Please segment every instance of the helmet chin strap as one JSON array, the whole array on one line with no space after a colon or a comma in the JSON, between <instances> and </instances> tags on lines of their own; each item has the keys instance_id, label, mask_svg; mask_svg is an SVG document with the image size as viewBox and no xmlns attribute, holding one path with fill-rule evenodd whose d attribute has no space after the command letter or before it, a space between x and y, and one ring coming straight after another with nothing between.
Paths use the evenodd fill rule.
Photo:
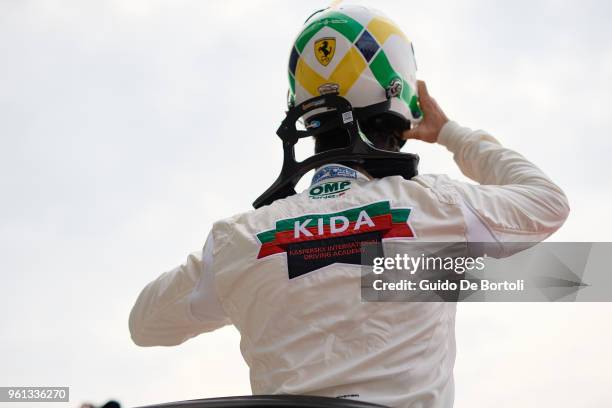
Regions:
<instances>
[{"instance_id":1,"label":"helmet chin strap","mask_svg":"<svg viewBox=\"0 0 612 408\"><path fill-rule=\"evenodd\" d=\"M283 143L284 157L283 164L280 174L274 183L259 197L253 203L253 208L259 208L280 199L296 194L295 187L299 180L309 171L324 165L339 162L360 164L372 177L379 178L395 175L401 176L408 180L417 175L419 158L416 154L389 151L378 149L360 132L357 121L360 110L354 110L348 100L336 94L327 94L307 100L289 110L277 132ZM349 134L349 143L346 147L330 150L316 154L300 162L295 159L295 145L301 138L313 136L321 131L313 130L297 130L296 123L299 118L312 111L320 108L330 108L335 110L335 117L333 121L336 127L343 129ZM326 130L333 125L325 125Z\"/></svg>"}]
</instances>

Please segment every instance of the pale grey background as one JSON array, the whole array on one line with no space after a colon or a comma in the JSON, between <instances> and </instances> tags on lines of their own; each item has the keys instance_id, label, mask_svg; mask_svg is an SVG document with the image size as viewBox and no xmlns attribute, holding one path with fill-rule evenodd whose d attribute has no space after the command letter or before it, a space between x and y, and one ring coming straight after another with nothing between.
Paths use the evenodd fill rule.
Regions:
<instances>
[{"instance_id":1,"label":"pale grey background","mask_svg":"<svg viewBox=\"0 0 612 408\"><path fill-rule=\"evenodd\" d=\"M238 350L238 333L231 327L190 341L180 347L142 349L132 345L127 328L127 314L141 288L160 273L182 262L190 251L199 250L213 221L243 210L274 180L281 165L281 146L274 132L283 115L286 92L286 62L291 43L305 17L328 1L180 1L126 0L106 1L0 0L0 317L0 385L70 385L73 408L86 399L99 403L112 396L129 405L190 398L249 393L248 372ZM572 209L569 221L552 239L594 241L610 239L610 94L612 82L611 5L605 1L447 1L376 1L376 6L394 18L414 41L420 77L428 80L430 90L450 117L467 126L483 128L542 167L568 193ZM460 304L457 324L456 407L600 407L610 402L611 304ZM421 172L447 173L461 179L449 153L442 148L409 141L405 149L422 155Z\"/></svg>"}]
</instances>

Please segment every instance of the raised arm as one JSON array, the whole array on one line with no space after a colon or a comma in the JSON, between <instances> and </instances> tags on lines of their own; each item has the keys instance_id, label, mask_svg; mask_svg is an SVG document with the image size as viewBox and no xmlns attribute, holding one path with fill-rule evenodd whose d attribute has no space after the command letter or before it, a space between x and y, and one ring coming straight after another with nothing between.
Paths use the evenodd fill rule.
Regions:
<instances>
[{"instance_id":1,"label":"raised arm","mask_svg":"<svg viewBox=\"0 0 612 408\"><path fill-rule=\"evenodd\" d=\"M563 224L569 213L569 206L563 191L544 174L540 169L517 152L504 147L494 138L482 130L473 131L449 120L433 98L428 93L424 83L419 81L419 93L421 105L425 115L422 123L416 128L405 133L403 137L417 139L432 143L437 142L445 146L454 154L454 158L462 173L481 185L476 185L459 182L452 183L470 211L484 224L497 242L534 242L543 240L555 231Z\"/></svg>"}]
</instances>

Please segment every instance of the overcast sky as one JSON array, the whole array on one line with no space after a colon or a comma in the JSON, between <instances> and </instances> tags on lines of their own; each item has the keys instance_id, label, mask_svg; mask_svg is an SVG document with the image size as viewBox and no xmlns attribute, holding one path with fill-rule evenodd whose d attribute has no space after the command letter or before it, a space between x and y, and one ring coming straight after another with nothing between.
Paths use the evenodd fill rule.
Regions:
<instances>
[{"instance_id":1,"label":"overcast sky","mask_svg":"<svg viewBox=\"0 0 612 408\"><path fill-rule=\"evenodd\" d=\"M200 250L213 221L251 208L251 203L276 177L281 165L281 145L274 133L285 111L287 58L292 42L306 17L329 1L164 1L142 0L92 1L0 0L0 386L70 385L72 408L86 400L100 403L113 396L128 405L249 393L248 371L238 350L239 333L231 327L194 339L176 348L139 348L131 343L127 326L128 312L144 284L182 262L190 252ZM610 241L612 118L609 111L612 86L611 1L447 1L376 1L376 7L392 16L414 42L420 78L427 80L430 91L451 118L464 125L488 130L506 145L530 158L567 192L573 213L553 241ZM457 407L599 407L609 404L612 353L611 304L460 304L457 311L458 358L455 372ZM445 148L410 141L404 149L421 154L421 173L445 173L463 179Z\"/></svg>"}]
</instances>

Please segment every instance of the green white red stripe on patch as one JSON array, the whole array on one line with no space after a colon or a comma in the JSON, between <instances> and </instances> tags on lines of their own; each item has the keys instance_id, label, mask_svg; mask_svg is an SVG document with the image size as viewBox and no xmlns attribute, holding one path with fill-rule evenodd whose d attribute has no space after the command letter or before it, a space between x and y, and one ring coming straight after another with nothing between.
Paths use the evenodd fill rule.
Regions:
<instances>
[{"instance_id":1,"label":"green white red stripe on patch","mask_svg":"<svg viewBox=\"0 0 612 408\"><path fill-rule=\"evenodd\" d=\"M257 237L261 245L257 258L263 258L270 255L285 252L287 245L302 242L322 240L332 238L361 234L369 232L380 231L383 239L390 238L414 238L415 235L409 223L409 219L411 212L411 208L391 208L389 201L381 201L363 206L344 210L339 212L322 214L309 214L277 221L274 229L258 233Z\"/></svg>"}]
</instances>

